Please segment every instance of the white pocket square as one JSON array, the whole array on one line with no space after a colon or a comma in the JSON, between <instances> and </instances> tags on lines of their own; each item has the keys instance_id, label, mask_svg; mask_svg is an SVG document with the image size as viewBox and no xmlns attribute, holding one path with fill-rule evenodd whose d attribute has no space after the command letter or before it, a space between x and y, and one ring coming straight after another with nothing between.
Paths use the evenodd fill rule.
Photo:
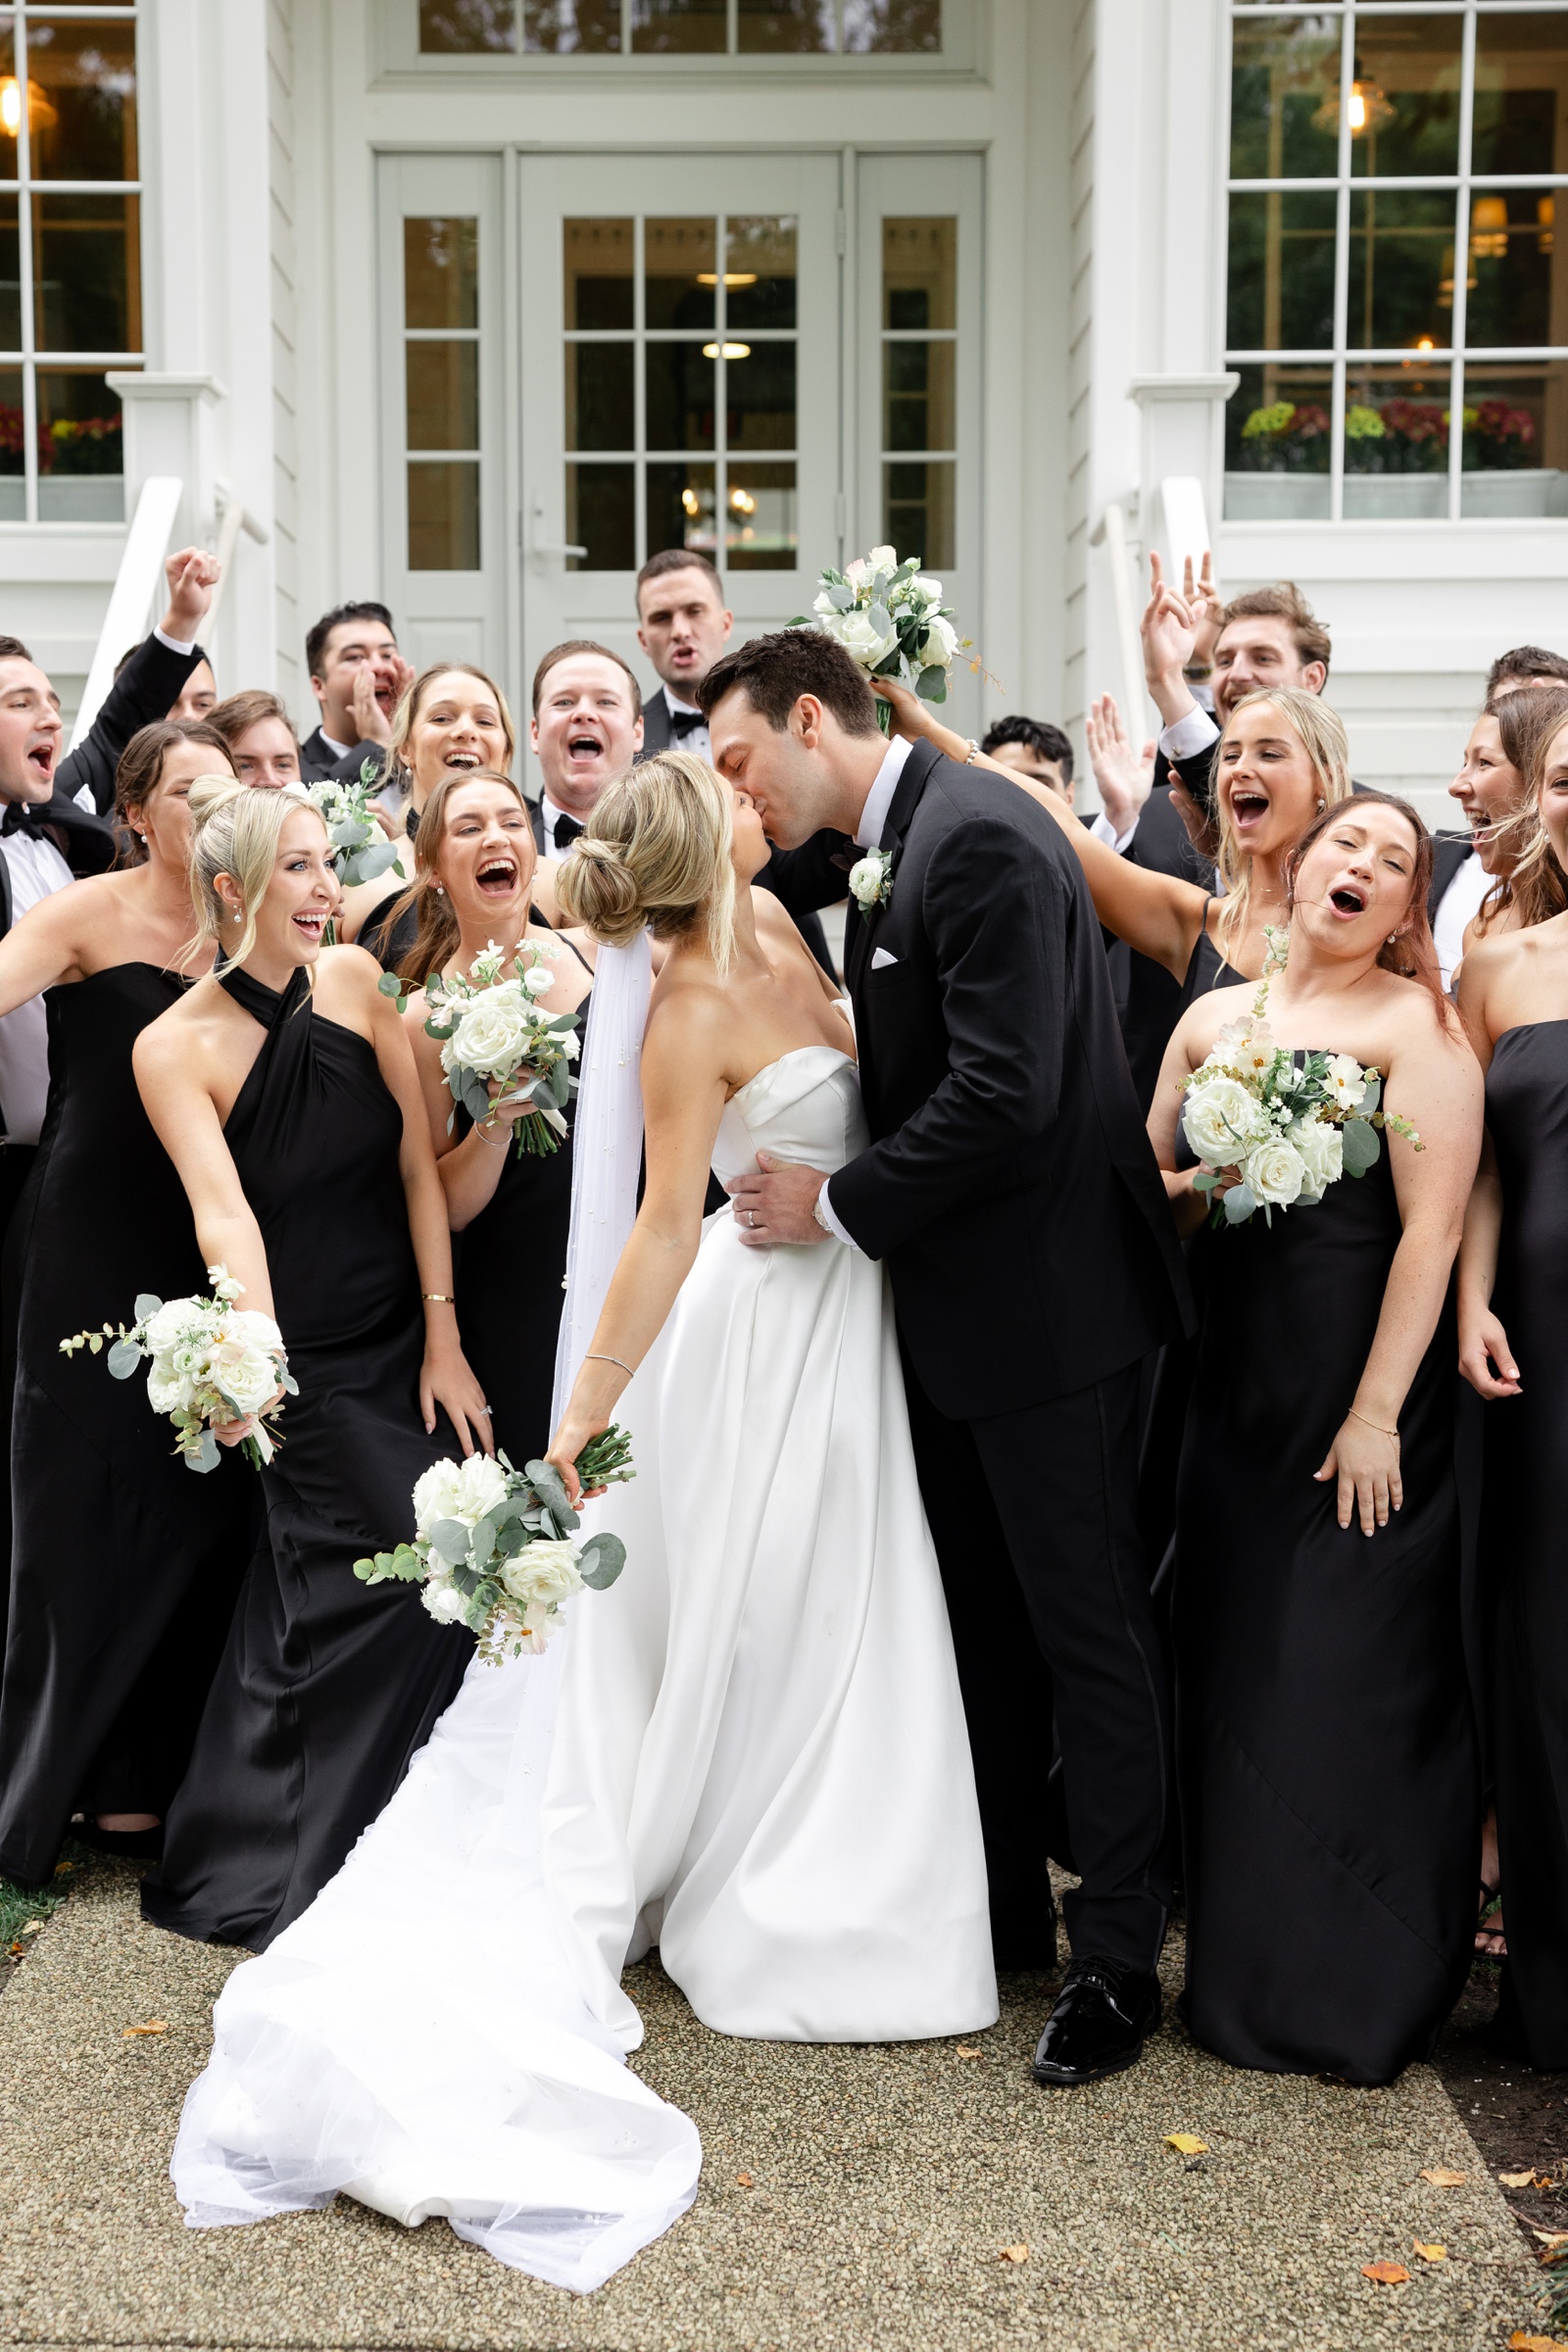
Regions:
<instances>
[{"instance_id":1,"label":"white pocket square","mask_svg":"<svg viewBox=\"0 0 1568 2352\"><path fill-rule=\"evenodd\" d=\"M871 969L876 970L895 965L899 959L884 948L879 947L874 950L871 960Z\"/></svg>"}]
</instances>

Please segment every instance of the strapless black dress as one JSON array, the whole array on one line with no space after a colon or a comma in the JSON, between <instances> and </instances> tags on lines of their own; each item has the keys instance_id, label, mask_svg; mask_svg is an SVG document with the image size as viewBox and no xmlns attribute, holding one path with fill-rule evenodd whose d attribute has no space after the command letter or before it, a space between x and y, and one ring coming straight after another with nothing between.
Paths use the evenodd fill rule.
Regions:
<instances>
[{"instance_id":1,"label":"strapless black dress","mask_svg":"<svg viewBox=\"0 0 1568 2352\"><path fill-rule=\"evenodd\" d=\"M412 1488L425 1468L462 1450L444 1414L427 1437L416 1397L423 1348L422 1305L399 1164L403 1121L367 1040L315 1012L303 970L281 997L233 968L221 983L268 1033L227 1121L225 1136L267 1248L275 1310L300 1394L286 1402L282 1448L261 1478L270 1539L251 1566L200 1727L190 1770L170 1811L163 1863L142 1888L145 1916L187 1936L262 1949L311 1902L389 1798L460 1684L473 1650L470 1635L431 1620L415 1586L363 1584L353 1576L353 1560L413 1535Z\"/></svg>"},{"instance_id":2,"label":"strapless black dress","mask_svg":"<svg viewBox=\"0 0 1568 2352\"><path fill-rule=\"evenodd\" d=\"M1362 1179L1342 1178L1321 1202L1200 1237L1195 1250L1203 1322L1179 1485L1173 1603L1178 1762L1188 1914L1187 2019L1198 2041L1237 2066L1383 2083L1429 2050L1468 1973L1480 1818L1479 1769L1461 1634L1457 1507L1451 1455L1454 1330L1446 1310L1400 1414L1404 1508L1371 1538L1338 1527L1335 1488L1314 1481L1365 1367L1401 1229L1388 1151Z\"/></svg>"},{"instance_id":3,"label":"strapless black dress","mask_svg":"<svg viewBox=\"0 0 1568 2352\"><path fill-rule=\"evenodd\" d=\"M1486 1405L1484 1543L1496 1594L1493 1733L1503 1909L1508 1951L1498 2022L1501 2038L1540 2070L1568 2069L1568 1587L1563 1527L1562 1471L1568 1456L1568 1021L1556 1020L1509 1029L1496 1043L1487 1081L1487 1117L1501 1176L1503 1215L1494 1301L1520 1369L1522 1395Z\"/></svg>"},{"instance_id":4,"label":"strapless black dress","mask_svg":"<svg viewBox=\"0 0 1568 2352\"><path fill-rule=\"evenodd\" d=\"M516 1467L543 1453L552 1434L550 1415L570 1218L572 1155L569 1140L549 1157L519 1156L509 1142L506 1162L490 1203L454 1240L458 1322L465 1350L492 1410L495 1442ZM579 1038L586 1038L589 998L579 1004ZM466 1137L471 1123L460 1105L455 1132ZM564 1112L569 1128L575 1111L574 1100Z\"/></svg>"},{"instance_id":5,"label":"strapless black dress","mask_svg":"<svg viewBox=\"0 0 1568 2352\"><path fill-rule=\"evenodd\" d=\"M21 1298L12 1430L14 1537L9 1636L0 1702L0 1874L29 1886L48 1881L73 1811L164 1813L184 1771L248 1556L255 1492L243 1462L228 1457L210 1475L194 1475L174 1453L170 1425L150 1408L144 1373L122 1382L108 1375L103 1354L61 1355L59 1342L77 1331L131 1320L137 1292L170 1298L206 1290L205 1271L184 1191L142 1107L130 1061L136 1036L180 997L185 983L156 965L131 961L47 992L51 1070L51 1118L30 1193L30 1228Z\"/></svg>"}]
</instances>

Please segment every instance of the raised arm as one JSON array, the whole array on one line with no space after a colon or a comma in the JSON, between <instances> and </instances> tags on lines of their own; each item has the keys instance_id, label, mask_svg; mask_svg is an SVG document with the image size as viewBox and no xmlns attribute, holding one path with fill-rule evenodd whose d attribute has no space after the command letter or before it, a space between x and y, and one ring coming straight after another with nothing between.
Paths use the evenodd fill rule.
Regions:
<instances>
[{"instance_id":1,"label":"raised arm","mask_svg":"<svg viewBox=\"0 0 1568 2352\"><path fill-rule=\"evenodd\" d=\"M1385 1093L1385 1108L1405 1117L1416 1128L1422 1149L1386 1129L1383 1148L1389 1152L1403 1231L1389 1272L1374 1340L1350 1408L1316 1478L1337 1481L1339 1524L1348 1527L1354 1514L1369 1537L1402 1502L1397 1422L1412 1381L1438 1325L1460 1238L1482 1140L1483 1084L1479 1064L1462 1039L1444 1033L1423 1009L1391 1061Z\"/></svg>"},{"instance_id":2,"label":"raised arm","mask_svg":"<svg viewBox=\"0 0 1568 2352\"><path fill-rule=\"evenodd\" d=\"M728 1091L724 1064L730 1031L722 1006L702 991L692 990L654 1005L640 1060L645 1121L646 1178L642 1206L611 1283L599 1321L547 1458L559 1468L574 1504L580 1493L574 1461L590 1439L610 1426L618 1397L661 1331L697 1255L713 1143Z\"/></svg>"}]
</instances>

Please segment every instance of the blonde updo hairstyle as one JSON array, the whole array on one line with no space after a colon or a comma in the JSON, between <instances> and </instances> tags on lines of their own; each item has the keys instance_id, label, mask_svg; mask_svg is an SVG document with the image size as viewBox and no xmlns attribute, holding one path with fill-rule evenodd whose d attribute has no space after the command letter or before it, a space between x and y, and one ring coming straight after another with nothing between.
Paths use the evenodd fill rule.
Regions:
<instances>
[{"instance_id":1,"label":"blonde updo hairstyle","mask_svg":"<svg viewBox=\"0 0 1568 2352\"><path fill-rule=\"evenodd\" d=\"M258 910L272 879L281 832L289 818L304 808L320 817L302 792L249 785L228 775L196 778L188 792L192 828L190 883L198 933L187 954L192 956L211 943L221 950L226 963L242 964L256 943ZM230 943L231 916L217 889L218 877L226 874L239 886L243 914L238 943Z\"/></svg>"},{"instance_id":2,"label":"blonde updo hairstyle","mask_svg":"<svg viewBox=\"0 0 1568 2352\"><path fill-rule=\"evenodd\" d=\"M1236 701L1214 754L1213 776L1218 841L1216 863L1225 891L1216 925L1221 953L1227 956L1246 935L1250 915L1251 860L1237 839L1228 800L1218 791L1223 773L1219 753L1241 712L1265 704L1272 706L1297 737L1312 770L1318 791L1318 814L1350 797L1353 788L1349 774L1348 736L1339 714L1319 697L1295 688L1255 689Z\"/></svg>"},{"instance_id":3,"label":"blonde updo hairstyle","mask_svg":"<svg viewBox=\"0 0 1568 2352\"><path fill-rule=\"evenodd\" d=\"M556 871L556 897L564 915L611 946L626 946L646 924L658 940L676 940L703 930L709 952L721 972L727 970L733 951L735 907L731 792L706 762L691 753L671 751L649 757L606 789L581 836Z\"/></svg>"}]
</instances>

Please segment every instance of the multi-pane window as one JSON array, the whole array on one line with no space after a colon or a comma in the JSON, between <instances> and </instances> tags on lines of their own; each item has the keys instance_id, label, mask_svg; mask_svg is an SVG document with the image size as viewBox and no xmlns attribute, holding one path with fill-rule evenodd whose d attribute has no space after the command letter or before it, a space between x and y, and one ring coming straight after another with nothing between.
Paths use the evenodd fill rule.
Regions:
<instances>
[{"instance_id":1,"label":"multi-pane window","mask_svg":"<svg viewBox=\"0 0 1568 2352\"><path fill-rule=\"evenodd\" d=\"M838 54L938 53L942 46L941 0L419 0L419 49L422 54Z\"/></svg>"},{"instance_id":2,"label":"multi-pane window","mask_svg":"<svg viewBox=\"0 0 1568 2352\"><path fill-rule=\"evenodd\" d=\"M1555 237L1555 213L1568 188L1568 9L1479 0L1350 0L1307 9L1233 0L1227 353L1241 380L1226 416L1226 514L1233 518L1540 516L1568 514L1568 243Z\"/></svg>"},{"instance_id":3,"label":"multi-pane window","mask_svg":"<svg viewBox=\"0 0 1568 2352\"><path fill-rule=\"evenodd\" d=\"M478 222L472 216L404 217L404 314L408 542L410 571L474 571L480 569L480 491Z\"/></svg>"},{"instance_id":4,"label":"multi-pane window","mask_svg":"<svg viewBox=\"0 0 1568 2352\"><path fill-rule=\"evenodd\" d=\"M134 8L0 7L0 520L120 520L123 514L122 403L105 381L105 371L142 364Z\"/></svg>"},{"instance_id":5,"label":"multi-pane window","mask_svg":"<svg viewBox=\"0 0 1568 2352\"><path fill-rule=\"evenodd\" d=\"M951 217L884 219L882 226L882 472L884 539L902 553L917 552L929 566L953 565L955 529L957 220Z\"/></svg>"},{"instance_id":6,"label":"multi-pane window","mask_svg":"<svg viewBox=\"0 0 1568 2352\"><path fill-rule=\"evenodd\" d=\"M727 570L790 569L797 566L797 220L790 216L572 218L564 222L565 480L566 541L586 552L568 557L568 567L585 571L628 571L668 547L697 549Z\"/></svg>"}]
</instances>

